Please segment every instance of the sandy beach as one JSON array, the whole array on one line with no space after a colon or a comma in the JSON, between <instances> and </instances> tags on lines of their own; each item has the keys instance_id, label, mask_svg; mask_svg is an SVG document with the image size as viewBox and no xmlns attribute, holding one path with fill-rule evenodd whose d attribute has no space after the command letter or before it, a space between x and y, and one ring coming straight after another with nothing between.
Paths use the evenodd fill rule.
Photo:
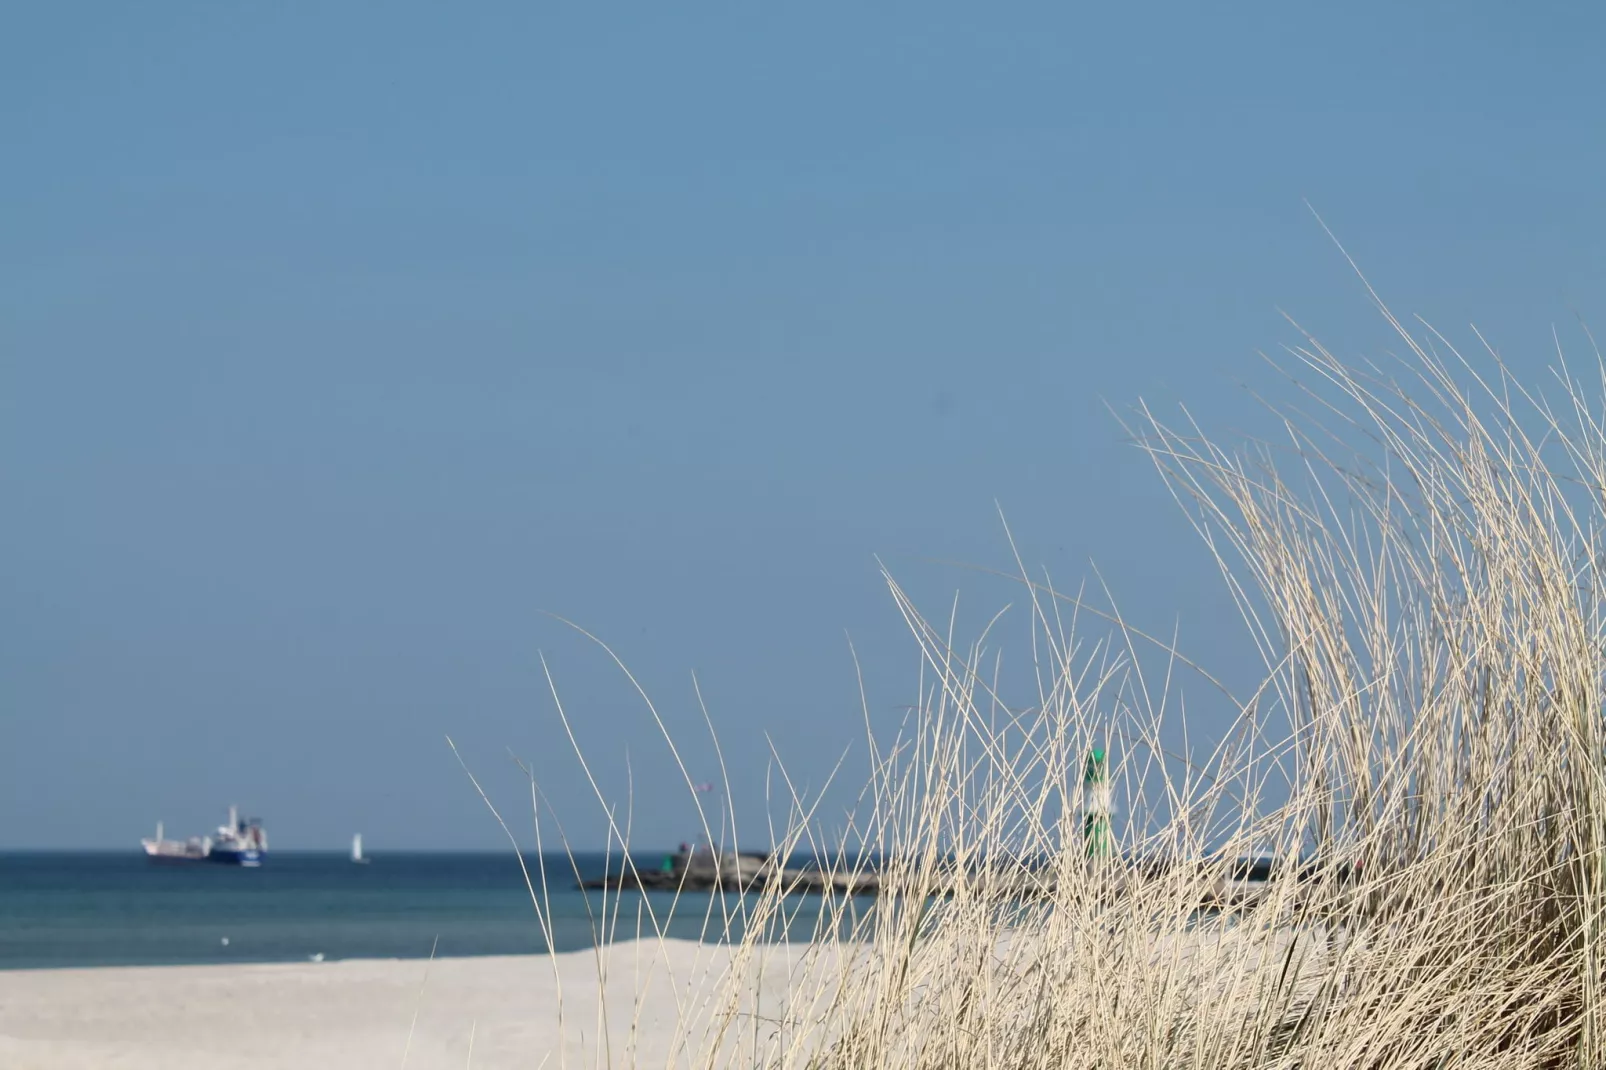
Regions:
<instances>
[{"instance_id":1,"label":"sandy beach","mask_svg":"<svg viewBox=\"0 0 1606 1070\"><path fill-rule=\"evenodd\" d=\"M8 1070L75 1070L79 1068L257 1070L324 1067L505 1068L686 1065L689 1055L705 1053L712 994L733 963L726 947L679 940L635 940L612 945L601 956L590 950L557 955L305 963L0 971L0 1066ZM1197 999L1227 998L1228 984L1260 970L1281 970L1293 931L1282 930L1257 940L1240 930L1159 940L1138 957L1187 977L1181 986ZM744 1038L768 1048L776 1021L786 1017L790 1036L812 1013L814 981L834 975L842 962L830 953L806 958L804 946L768 944L736 967L747 977L741 990L761 1005L757 1018L742 1015ZM1296 955L1292 977L1303 990L1320 981L1322 953ZM1313 950L1325 942L1314 930L1306 944ZM789 995L802 1001L786 1012Z\"/></svg>"},{"instance_id":2,"label":"sandy beach","mask_svg":"<svg viewBox=\"0 0 1606 1070\"><path fill-rule=\"evenodd\" d=\"M685 941L632 941L611 946L600 965L607 974L606 1001L599 999L599 957L591 951L545 956L410 960L361 960L317 963L0 971L0 1065L10 1069L233 1070L318 1067L505 1068L635 1062L661 1066L671 1054L681 1023L696 1020L700 1003L728 963L724 949ZM784 986L791 957L785 949L773 949L763 967L766 989ZM599 1058L600 1004L606 1002L612 1059Z\"/></svg>"}]
</instances>

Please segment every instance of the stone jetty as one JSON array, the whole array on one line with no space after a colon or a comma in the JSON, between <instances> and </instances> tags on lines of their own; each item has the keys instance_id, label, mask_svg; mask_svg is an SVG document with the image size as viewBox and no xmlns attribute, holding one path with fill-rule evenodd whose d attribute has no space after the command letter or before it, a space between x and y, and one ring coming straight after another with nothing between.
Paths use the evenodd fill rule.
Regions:
<instances>
[{"instance_id":1,"label":"stone jetty","mask_svg":"<svg viewBox=\"0 0 1606 1070\"><path fill-rule=\"evenodd\" d=\"M637 857L635 866L581 883L587 889L685 891L762 891L773 887L788 893L827 893L856 896L881 894L884 872L866 864L849 867L784 866L769 852L717 850L683 845L679 850L662 856L655 865ZM1140 860L1112 858L1091 863L1107 869L1103 885L1108 895L1123 896L1133 883L1160 879L1178 865L1199 868L1200 909L1239 910L1253 907L1266 897L1280 877L1290 878L1299 886L1319 878L1322 868L1309 862L1287 871L1265 858L1247 858L1225 863L1183 862L1154 858ZM984 882L987 894L1003 899L1040 899L1055 896L1057 880L1052 866L1001 861L990 867L972 865L963 872L937 863L917 881L925 895L944 896L962 881L974 888ZM888 874L889 888L906 895L913 890L907 870L901 879ZM1332 875L1341 884L1353 884L1358 874L1344 864Z\"/></svg>"},{"instance_id":2,"label":"stone jetty","mask_svg":"<svg viewBox=\"0 0 1606 1070\"><path fill-rule=\"evenodd\" d=\"M659 864L650 868L642 863L602 877L582 882L583 888L701 891L720 889L735 891L759 891L776 884L788 892L829 892L852 895L873 895L879 891L879 877L874 871L854 870L833 873L814 867L781 866L768 852L738 851L725 852L706 847L683 847L664 856Z\"/></svg>"}]
</instances>

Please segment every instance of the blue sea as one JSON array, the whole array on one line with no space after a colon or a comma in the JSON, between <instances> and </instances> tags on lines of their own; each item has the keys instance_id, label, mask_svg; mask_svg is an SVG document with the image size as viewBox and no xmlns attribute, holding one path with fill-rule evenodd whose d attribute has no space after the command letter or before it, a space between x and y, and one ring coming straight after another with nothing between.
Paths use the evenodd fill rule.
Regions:
<instances>
[{"instance_id":1,"label":"blue sea","mask_svg":"<svg viewBox=\"0 0 1606 1070\"><path fill-rule=\"evenodd\" d=\"M710 892L682 894L671 918L671 893L607 893L606 904L619 909L616 931L601 917L605 893L577 889L575 864L584 878L602 875L607 860L602 854L545 857L553 928L551 944L544 937L516 855L510 850L498 853L375 853L369 865L355 866L344 853L273 852L257 870L206 864L155 865L138 853L0 853L0 969L289 961L421 957L446 956L541 953L589 948L599 939L634 937L639 912L650 936L643 906L651 904L671 936L714 939L723 931L717 902L709 923ZM819 912L803 907L793 921L794 933L807 933ZM651 867L662 856L641 856L639 862ZM535 880L538 859L525 857Z\"/></svg>"}]
</instances>

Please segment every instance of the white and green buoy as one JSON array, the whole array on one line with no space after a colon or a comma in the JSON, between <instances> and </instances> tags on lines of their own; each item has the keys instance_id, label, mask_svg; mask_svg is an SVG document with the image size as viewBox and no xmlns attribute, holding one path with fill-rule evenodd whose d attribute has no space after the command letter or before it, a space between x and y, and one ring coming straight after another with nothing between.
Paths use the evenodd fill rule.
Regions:
<instances>
[{"instance_id":1,"label":"white and green buoy","mask_svg":"<svg viewBox=\"0 0 1606 1070\"><path fill-rule=\"evenodd\" d=\"M1088 857L1109 857L1114 855L1114 843L1111 824L1111 793L1106 752L1103 747L1094 747L1089 754L1084 771L1084 803L1083 834Z\"/></svg>"}]
</instances>

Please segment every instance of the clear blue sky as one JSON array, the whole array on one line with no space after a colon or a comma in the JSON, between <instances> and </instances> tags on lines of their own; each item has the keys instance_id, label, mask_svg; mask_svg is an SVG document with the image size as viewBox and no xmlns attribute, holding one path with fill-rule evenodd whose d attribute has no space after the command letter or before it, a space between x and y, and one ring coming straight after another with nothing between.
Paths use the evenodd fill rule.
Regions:
<instances>
[{"instance_id":1,"label":"clear blue sky","mask_svg":"<svg viewBox=\"0 0 1606 1070\"><path fill-rule=\"evenodd\" d=\"M993 501L1004 506L1026 556L1068 586L1099 565L1130 613L1228 673L1248 671L1250 650L1199 547L1103 405L1186 403L1223 433L1256 418L1236 383L1271 381L1255 352L1292 340L1283 308L1348 354L1378 353L1389 338L1303 203L1319 208L1392 303L1463 338L1474 321L1532 375L1548 361L1550 325L1603 320L1606 202L1600 12L1527 5L959 5L706 5L14 4L0 26L0 846L128 846L156 820L198 831L233 800L265 815L279 846L335 846L360 829L371 846L495 846L500 837L444 746L449 731L501 799L517 810L521 783L503 748L533 760L581 845L600 844L602 826L555 722L536 654L545 649L607 790L623 801L627 748L635 772L638 843L671 844L692 831L689 808L646 713L600 655L540 613L568 615L615 643L684 738L699 777L715 776L689 682L698 671L748 813L762 804L767 733L801 779L816 784L862 728L846 633L860 646L876 717L915 697L915 651L875 572L877 553L939 614L959 589L970 626L1013 597L1008 587L925 559L1008 564Z\"/></svg>"}]
</instances>

